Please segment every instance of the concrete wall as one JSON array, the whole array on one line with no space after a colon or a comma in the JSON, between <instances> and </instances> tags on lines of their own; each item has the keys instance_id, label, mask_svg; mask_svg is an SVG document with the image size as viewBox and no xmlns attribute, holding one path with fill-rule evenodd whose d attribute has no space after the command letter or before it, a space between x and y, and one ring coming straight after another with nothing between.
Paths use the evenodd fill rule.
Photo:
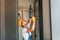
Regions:
<instances>
[{"instance_id":1,"label":"concrete wall","mask_svg":"<svg viewBox=\"0 0 60 40\"><path fill-rule=\"evenodd\" d=\"M23 10L23 18L26 20L30 19L29 18L29 8L31 3L32 5L32 7L34 11L34 7L33 0L18 0L18 12L21 14L22 14L22 10ZM22 15L21 15L21 16L22 16Z\"/></svg>"},{"instance_id":2,"label":"concrete wall","mask_svg":"<svg viewBox=\"0 0 60 40\"><path fill-rule=\"evenodd\" d=\"M30 19L29 18L29 10L23 10L23 18L26 20ZM19 10L18 14L19 13L20 13L22 17L22 10Z\"/></svg>"},{"instance_id":3,"label":"concrete wall","mask_svg":"<svg viewBox=\"0 0 60 40\"><path fill-rule=\"evenodd\" d=\"M60 40L60 0L51 0L51 15L52 27L52 40Z\"/></svg>"}]
</instances>

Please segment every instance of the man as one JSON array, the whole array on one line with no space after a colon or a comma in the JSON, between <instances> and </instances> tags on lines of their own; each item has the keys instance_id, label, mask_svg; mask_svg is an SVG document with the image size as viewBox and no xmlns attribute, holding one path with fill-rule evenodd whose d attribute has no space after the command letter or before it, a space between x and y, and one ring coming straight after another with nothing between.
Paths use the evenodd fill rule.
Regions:
<instances>
[{"instance_id":1,"label":"man","mask_svg":"<svg viewBox=\"0 0 60 40\"><path fill-rule=\"evenodd\" d=\"M23 19L19 16L18 20L19 32L19 40L24 40L22 39L26 40L32 40L32 33L30 32L33 32L35 28L35 17L33 15L32 18L29 19L29 22L28 22L24 19ZM20 15L20 14L19 13L19 15ZM22 38L22 37L23 37L24 38Z\"/></svg>"},{"instance_id":2,"label":"man","mask_svg":"<svg viewBox=\"0 0 60 40\"><path fill-rule=\"evenodd\" d=\"M25 20L23 20L23 24L22 33L24 40L32 40L32 33L30 32L33 32L35 28L35 17L34 16L28 20L30 21L28 22Z\"/></svg>"},{"instance_id":3,"label":"man","mask_svg":"<svg viewBox=\"0 0 60 40\"><path fill-rule=\"evenodd\" d=\"M19 33L19 40L28 40L29 35L28 34L27 32L26 34L27 28L27 24L28 24L26 20L22 18L21 17L19 13L18 15L18 21Z\"/></svg>"}]
</instances>

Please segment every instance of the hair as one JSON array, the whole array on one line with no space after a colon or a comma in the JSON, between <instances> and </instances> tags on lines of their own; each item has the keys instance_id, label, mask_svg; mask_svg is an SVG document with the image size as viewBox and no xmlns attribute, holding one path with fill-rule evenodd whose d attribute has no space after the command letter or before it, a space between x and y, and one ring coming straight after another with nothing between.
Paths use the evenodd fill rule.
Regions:
<instances>
[{"instance_id":1,"label":"hair","mask_svg":"<svg viewBox=\"0 0 60 40\"><path fill-rule=\"evenodd\" d=\"M18 16L20 16L20 13L18 13Z\"/></svg>"}]
</instances>

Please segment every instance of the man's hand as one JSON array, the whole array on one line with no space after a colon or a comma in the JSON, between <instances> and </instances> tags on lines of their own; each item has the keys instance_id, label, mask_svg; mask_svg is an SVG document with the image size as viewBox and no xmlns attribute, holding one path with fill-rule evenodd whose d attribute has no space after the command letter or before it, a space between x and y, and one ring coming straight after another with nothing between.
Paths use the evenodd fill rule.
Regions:
<instances>
[{"instance_id":1,"label":"man's hand","mask_svg":"<svg viewBox=\"0 0 60 40\"><path fill-rule=\"evenodd\" d=\"M32 28L29 28L29 30L28 28L26 32L33 32Z\"/></svg>"}]
</instances>

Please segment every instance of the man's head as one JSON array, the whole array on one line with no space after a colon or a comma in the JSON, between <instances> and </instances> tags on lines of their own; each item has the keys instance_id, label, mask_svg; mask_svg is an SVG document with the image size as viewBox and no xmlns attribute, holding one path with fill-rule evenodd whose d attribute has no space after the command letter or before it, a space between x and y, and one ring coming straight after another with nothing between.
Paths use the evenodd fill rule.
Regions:
<instances>
[{"instance_id":1,"label":"man's head","mask_svg":"<svg viewBox=\"0 0 60 40\"><path fill-rule=\"evenodd\" d=\"M18 15L18 19L22 18L19 12Z\"/></svg>"},{"instance_id":2,"label":"man's head","mask_svg":"<svg viewBox=\"0 0 60 40\"><path fill-rule=\"evenodd\" d=\"M23 27L27 27L27 21L23 19L22 25Z\"/></svg>"},{"instance_id":3,"label":"man's head","mask_svg":"<svg viewBox=\"0 0 60 40\"><path fill-rule=\"evenodd\" d=\"M18 16L20 16L20 13L18 13Z\"/></svg>"}]
</instances>

